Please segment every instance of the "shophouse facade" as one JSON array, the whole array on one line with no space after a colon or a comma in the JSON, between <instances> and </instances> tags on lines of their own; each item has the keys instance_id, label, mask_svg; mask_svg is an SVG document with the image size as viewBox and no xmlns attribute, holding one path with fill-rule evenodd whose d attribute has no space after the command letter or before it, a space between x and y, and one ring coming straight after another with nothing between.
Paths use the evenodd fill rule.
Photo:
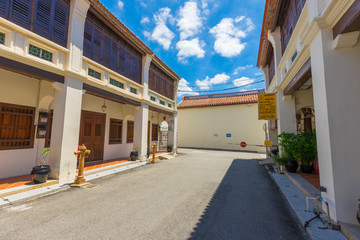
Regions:
<instances>
[{"instance_id":1,"label":"shophouse facade","mask_svg":"<svg viewBox=\"0 0 360 240\"><path fill-rule=\"evenodd\" d=\"M181 97L183 98L178 105L178 145L181 147L211 149L257 152L264 153L266 150L264 146L265 134L264 128L265 120L258 120L258 94L263 93L263 89L251 91L217 94ZM246 145L240 146L243 141Z\"/></svg>"},{"instance_id":2,"label":"shophouse facade","mask_svg":"<svg viewBox=\"0 0 360 240\"><path fill-rule=\"evenodd\" d=\"M140 160L146 160L148 146L155 142L159 146L158 130L159 124L166 122L169 127L167 142L176 150L177 109L176 104L177 87L180 77L164 63L143 43L97 0L4 0L0 5L0 178L29 174L33 166L39 164L38 158L44 147L50 147L52 152L50 156L51 177L64 183L74 179L76 171L76 159L74 154L79 144L84 144L92 151L87 161L99 161L127 157L134 148L138 151Z\"/></svg>"},{"instance_id":3,"label":"shophouse facade","mask_svg":"<svg viewBox=\"0 0 360 240\"><path fill-rule=\"evenodd\" d=\"M266 0L257 66L263 71L266 81L266 93L276 93L278 120L270 122L269 134L271 139L276 142L276 136L283 132L290 132L294 133L306 130L316 130L320 173L320 184L323 188L322 193L323 200L329 203L331 218L335 221L346 223L357 223L356 218L357 205L360 194L360 163L358 156L360 130L357 126L360 116L360 45L359 41L360 25L360 0L355 0Z\"/></svg>"}]
</instances>

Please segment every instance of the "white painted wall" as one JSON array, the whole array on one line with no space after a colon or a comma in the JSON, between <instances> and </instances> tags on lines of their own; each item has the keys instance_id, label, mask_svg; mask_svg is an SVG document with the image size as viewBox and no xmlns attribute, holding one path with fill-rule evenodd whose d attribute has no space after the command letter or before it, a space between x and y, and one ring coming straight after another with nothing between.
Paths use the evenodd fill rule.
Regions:
<instances>
[{"instance_id":1,"label":"white painted wall","mask_svg":"<svg viewBox=\"0 0 360 240\"><path fill-rule=\"evenodd\" d=\"M39 82L41 82L39 96L39 109L42 111L47 111L51 105L53 100L54 89L52 88L50 83L32 78L19 74L1 69L0 70L0 102L25 106L36 107L38 94ZM29 149L0 150L0 178L4 178L29 174L34 166L38 164L39 153L43 150L45 142L44 139L36 139L35 137L34 147ZM36 110L35 121L35 125L37 120L38 115Z\"/></svg>"},{"instance_id":2,"label":"white painted wall","mask_svg":"<svg viewBox=\"0 0 360 240\"><path fill-rule=\"evenodd\" d=\"M133 148L133 143L126 143L127 129L127 120L134 121L135 107L127 104L122 104L109 100L105 100L105 103L107 107L105 112L106 116L105 135L104 156L104 160L109 160L118 158L129 157L130 153ZM109 144L109 136L110 122L110 118L113 118L123 120L122 144ZM90 111L100 113L104 113L101 108L105 99L84 93L83 98L82 110Z\"/></svg>"},{"instance_id":3,"label":"white painted wall","mask_svg":"<svg viewBox=\"0 0 360 240\"><path fill-rule=\"evenodd\" d=\"M262 126L267 122L264 120L258 120L258 104L243 104L241 105L222 106L212 107L198 108L178 109L178 147L186 147L205 148L250 151L265 152L265 148L263 147L248 146L244 148L234 144L243 141L250 145L264 145L265 133ZM226 133L231 133L231 138L226 137ZM214 134L218 134L217 138Z\"/></svg>"},{"instance_id":4,"label":"white painted wall","mask_svg":"<svg viewBox=\"0 0 360 240\"><path fill-rule=\"evenodd\" d=\"M357 209L358 201L360 190L360 170L359 151L360 128L358 127L360 116L360 83L359 79L360 73L360 43L358 41L355 47L349 47L336 50L332 48L332 44L333 39L331 30L320 30L320 31L311 46L311 62L316 120L317 138L320 173L320 184L327 188L327 192L322 194L324 200L329 202L331 216L338 221L350 223L357 223L355 216Z\"/></svg>"}]
</instances>

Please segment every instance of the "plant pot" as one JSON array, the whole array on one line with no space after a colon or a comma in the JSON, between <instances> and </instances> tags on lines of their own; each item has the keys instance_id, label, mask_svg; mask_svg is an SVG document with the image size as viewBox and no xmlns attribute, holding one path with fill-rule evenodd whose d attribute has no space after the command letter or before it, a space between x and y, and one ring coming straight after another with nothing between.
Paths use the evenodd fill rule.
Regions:
<instances>
[{"instance_id":1,"label":"plant pot","mask_svg":"<svg viewBox=\"0 0 360 240\"><path fill-rule=\"evenodd\" d=\"M172 146L168 146L167 148L167 152L172 152L173 147Z\"/></svg>"},{"instance_id":2,"label":"plant pot","mask_svg":"<svg viewBox=\"0 0 360 240\"><path fill-rule=\"evenodd\" d=\"M298 165L297 161L288 161L286 165L285 163L285 167L287 171L292 173L296 173L297 167L298 169Z\"/></svg>"},{"instance_id":3,"label":"plant pot","mask_svg":"<svg viewBox=\"0 0 360 240\"><path fill-rule=\"evenodd\" d=\"M359 208L357 212L357 219L360 225L360 205L359 203L358 208Z\"/></svg>"},{"instance_id":4,"label":"plant pot","mask_svg":"<svg viewBox=\"0 0 360 240\"><path fill-rule=\"evenodd\" d=\"M41 166L37 166L33 167L33 169L31 173L33 181L35 184L44 183L46 182L51 171L50 166L48 165L45 165Z\"/></svg>"},{"instance_id":5,"label":"plant pot","mask_svg":"<svg viewBox=\"0 0 360 240\"><path fill-rule=\"evenodd\" d=\"M138 152L131 152L130 155L131 161L136 161L138 157Z\"/></svg>"},{"instance_id":6,"label":"plant pot","mask_svg":"<svg viewBox=\"0 0 360 240\"><path fill-rule=\"evenodd\" d=\"M313 166L312 165L308 166L305 166L301 165L301 170L304 174L305 173L311 174L313 170Z\"/></svg>"}]
</instances>

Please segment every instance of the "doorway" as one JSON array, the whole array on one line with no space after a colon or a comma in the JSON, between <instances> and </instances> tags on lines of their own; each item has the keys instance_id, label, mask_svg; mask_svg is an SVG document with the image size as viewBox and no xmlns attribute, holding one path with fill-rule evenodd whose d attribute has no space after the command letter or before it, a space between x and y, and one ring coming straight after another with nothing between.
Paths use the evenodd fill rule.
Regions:
<instances>
[{"instance_id":1,"label":"doorway","mask_svg":"<svg viewBox=\"0 0 360 240\"><path fill-rule=\"evenodd\" d=\"M86 111L82 111L81 118L80 134L79 143L80 145L85 144L86 148L92 151L89 157L84 161L89 162L103 160L104 147L105 125L106 115L104 114Z\"/></svg>"}]
</instances>

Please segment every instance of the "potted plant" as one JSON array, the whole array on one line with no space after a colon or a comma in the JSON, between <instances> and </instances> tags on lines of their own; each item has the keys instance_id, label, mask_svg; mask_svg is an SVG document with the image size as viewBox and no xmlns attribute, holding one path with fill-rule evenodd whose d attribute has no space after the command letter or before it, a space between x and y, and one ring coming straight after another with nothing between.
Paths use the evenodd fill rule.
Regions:
<instances>
[{"instance_id":1,"label":"potted plant","mask_svg":"<svg viewBox=\"0 0 360 240\"><path fill-rule=\"evenodd\" d=\"M46 182L51 171L50 166L45 164L50 153L50 148L46 148L41 152L40 159L40 165L38 166L33 167L31 174L33 181L36 184L40 183L44 183Z\"/></svg>"},{"instance_id":2,"label":"potted plant","mask_svg":"<svg viewBox=\"0 0 360 240\"><path fill-rule=\"evenodd\" d=\"M167 148L167 152L172 152L173 146L174 145L168 145Z\"/></svg>"},{"instance_id":3,"label":"potted plant","mask_svg":"<svg viewBox=\"0 0 360 240\"><path fill-rule=\"evenodd\" d=\"M276 154L273 158L275 163L277 163L280 167L280 171L283 172L283 166L288 162L288 158L287 160L286 156Z\"/></svg>"},{"instance_id":4,"label":"potted plant","mask_svg":"<svg viewBox=\"0 0 360 240\"><path fill-rule=\"evenodd\" d=\"M132 161L136 161L138 157L138 151L135 149L133 149L130 153L131 162Z\"/></svg>"},{"instance_id":5,"label":"potted plant","mask_svg":"<svg viewBox=\"0 0 360 240\"><path fill-rule=\"evenodd\" d=\"M301 163L301 171L305 173L312 173L313 169L313 163L317 155L316 135L315 132L308 131L298 135L297 141L295 145L294 151L294 155Z\"/></svg>"},{"instance_id":6,"label":"potted plant","mask_svg":"<svg viewBox=\"0 0 360 240\"><path fill-rule=\"evenodd\" d=\"M288 133L284 132L279 135L278 136L279 144L281 151L280 155L287 171L290 172L295 173L298 167L298 163L294 155L295 143L296 145L297 139L297 135L293 133Z\"/></svg>"}]
</instances>

